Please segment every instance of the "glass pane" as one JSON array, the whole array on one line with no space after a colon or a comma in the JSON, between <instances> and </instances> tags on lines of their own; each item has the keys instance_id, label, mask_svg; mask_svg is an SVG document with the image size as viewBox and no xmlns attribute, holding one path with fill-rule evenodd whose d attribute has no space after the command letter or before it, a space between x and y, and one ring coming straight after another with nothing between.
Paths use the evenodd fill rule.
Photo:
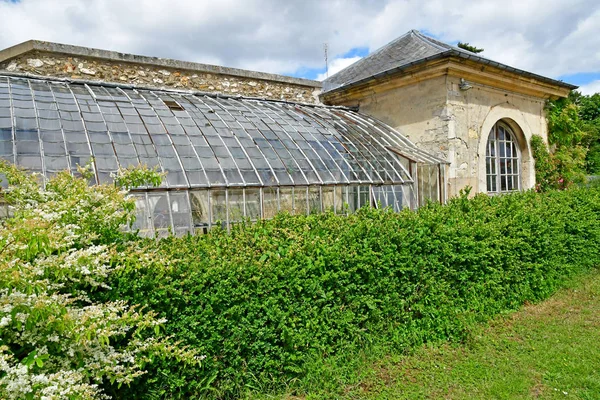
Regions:
<instances>
[{"instance_id":1,"label":"glass pane","mask_svg":"<svg viewBox=\"0 0 600 400\"><path fill-rule=\"evenodd\" d=\"M245 189L245 213L246 217L253 221L259 220L261 215L260 208L260 189L256 188L257 189Z\"/></svg>"},{"instance_id":2,"label":"glass pane","mask_svg":"<svg viewBox=\"0 0 600 400\"><path fill-rule=\"evenodd\" d=\"M415 209L416 207L416 197L414 191L414 186L412 185L404 185L402 188L402 203L403 207L407 207L411 209Z\"/></svg>"},{"instance_id":3,"label":"glass pane","mask_svg":"<svg viewBox=\"0 0 600 400\"><path fill-rule=\"evenodd\" d=\"M139 230L139 233L141 236L148 237L152 236L152 218L148 211L148 207L145 194L135 194L130 196L135 199L135 216L136 218L131 228L134 231Z\"/></svg>"},{"instance_id":4,"label":"glass pane","mask_svg":"<svg viewBox=\"0 0 600 400\"><path fill-rule=\"evenodd\" d=\"M325 186L321 188L322 204L322 208L324 212L335 212L335 196L334 192L336 188L332 186Z\"/></svg>"},{"instance_id":5,"label":"glass pane","mask_svg":"<svg viewBox=\"0 0 600 400\"><path fill-rule=\"evenodd\" d=\"M308 197L309 209L309 213L312 214L321 213L322 211L320 187L316 186L318 187L309 187Z\"/></svg>"},{"instance_id":6,"label":"glass pane","mask_svg":"<svg viewBox=\"0 0 600 400\"><path fill-rule=\"evenodd\" d=\"M397 212L401 211L405 207L410 207L410 204L404 204L404 193L406 189L407 193L409 185L399 185L392 187L392 192L393 198L390 198L389 206L393 207L393 210Z\"/></svg>"},{"instance_id":7,"label":"glass pane","mask_svg":"<svg viewBox=\"0 0 600 400\"><path fill-rule=\"evenodd\" d=\"M201 191L190 191L190 199L192 211L192 217L195 233L206 233L210 225L209 212L209 192L205 190Z\"/></svg>"},{"instance_id":8,"label":"glass pane","mask_svg":"<svg viewBox=\"0 0 600 400\"><path fill-rule=\"evenodd\" d=\"M244 204L243 189L228 189L228 208L229 222L233 223L242 221L244 217Z\"/></svg>"},{"instance_id":9,"label":"glass pane","mask_svg":"<svg viewBox=\"0 0 600 400\"><path fill-rule=\"evenodd\" d=\"M217 224L219 221L224 228L227 222L227 215L226 192L224 189L216 189L210 191L211 198L212 220L212 224Z\"/></svg>"},{"instance_id":10,"label":"glass pane","mask_svg":"<svg viewBox=\"0 0 600 400\"><path fill-rule=\"evenodd\" d=\"M372 189L372 197L373 206L376 208L383 208L386 206L385 201L382 201L382 198L384 198L383 194L385 190L384 187L380 186L373 186Z\"/></svg>"},{"instance_id":11,"label":"glass pane","mask_svg":"<svg viewBox=\"0 0 600 400\"><path fill-rule=\"evenodd\" d=\"M187 192L171 192L169 198L170 196L171 208L171 212L175 234L178 235L184 234L190 232L190 212L188 204L188 197Z\"/></svg>"},{"instance_id":12,"label":"glass pane","mask_svg":"<svg viewBox=\"0 0 600 400\"><path fill-rule=\"evenodd\" d=\"M430 200L435 201L440 201L439 186L440 183L439 178L439 165L429 165L429 177L428 179L430 187Z\"/></svg>"},{"instance_id":13,"label":"glass pane","mask_svg":"<svg viewBox=\"0 0 600 400\"><path fill-rule=\"evenodd\" d=\"M283 212L293 213L293 189L288 187L284 188L280 188L279 193L279 197L280 211Z\"/></svg>"},{"instance_id":14,"label":"glass pane","mask_svg":"<svg viewBox=\"0 0 600 400\"><path fill-rule=\"evenodd\" d=\"M274 187L264 187L263 190L263 209L264 211L263 218L268 219L272 218L278 213L279 207L279 203L277 193L278 189Z\"/></svg>"},{"instance_id":15,"label":"glass pane","mask_svg":"<svg viewBox=\"0 0 600 400\"><path fill-rule=\"evenodd\" d=\"M365 207L366 206L370 206L370 190L369 186L359 186L358 189L359 205L358 203L359 208Z\"/></svg>"},{"instance_id":16,"label":"glass pane","mask_svg":"<svg viewBox=\"0 0 600 400\"><path fill-rule=\"evenodd\" d=\"M358 193L359 191L359 187L357 186L349 186L348 188L347 186L348 195L347 193L348 199L348 210L351 214L352 213L359 209L359 197Z\"/></svg>"},{"instance_id":17,"label":"glass pane","mask_svg":"<svg viewBox=\"0 0 600 400\"><path fill-rule=\"evenodd\" d=\"M337 186L335 188L334 186L335 206L335 213L338 214L344 214L345 212L345 205L347 202L346 195L347 191L347 187Z\"/></svg>"},{"instance_id":18,"label":"glass pane","mask_svg":"<svg viewBox=\"0 0 600 400\"><path fill-rule=\"evenodd\" d=\"M294 195L293 214L298 215L307 215L307 187L294 187Z\"/></svg>"},{"instance_id":19,"label":"glass pane","mask_svg":"<svg viewBox=\"0 0 600 400\"><path fill-rule=\"evenodd\" d=\"M159 237L167 236L171 228L171 220L169 210L169 205L167 193L153 193L148 195L149 211L152 217L153 225L155 234Z\"/></svg>"}]
</instances>

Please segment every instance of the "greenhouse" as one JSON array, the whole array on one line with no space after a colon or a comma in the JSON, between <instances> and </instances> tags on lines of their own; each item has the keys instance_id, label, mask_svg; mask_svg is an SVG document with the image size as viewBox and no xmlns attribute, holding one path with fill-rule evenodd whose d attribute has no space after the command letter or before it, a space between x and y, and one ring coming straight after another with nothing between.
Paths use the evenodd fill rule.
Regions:
<instances>
[{"instance_id":1,"label":"greenhouse","mask_svg":"<svg viewBox=\"0 0 600 400\"><path fill-rule=\"evenodd\" d=\"M145 164L166 174L160 187L141 187L132 189L131 194L136 200L138 217L134 229L147 236L205 232L215 225L227 227L240 221L272 217L281 210L301 215L322 212L348 213L364 206L414 209L428 200L444 202L445 198L445 162L417 148L398 132L381 122L346 108L318 106L278 101L172 90L157 90L121 85L41 79L7 74L0 77L0 157L47 177L66 169L76 173L77 166L91 162L94 169L94 183L110 183L117 168Z\"/></svg>"}]
</instances>

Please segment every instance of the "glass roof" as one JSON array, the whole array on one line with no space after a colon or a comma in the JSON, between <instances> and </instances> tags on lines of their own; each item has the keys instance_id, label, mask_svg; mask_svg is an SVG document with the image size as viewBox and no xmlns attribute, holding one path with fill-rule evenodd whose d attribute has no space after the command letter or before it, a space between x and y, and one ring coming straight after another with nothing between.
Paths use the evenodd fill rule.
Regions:
<instances>
[{"instance_id":1,"label":"glass roof","mask_svg":"<svg viewBox=\"0 0 600 400\"><path fill-rule=\"evenodd\" d=\"M85 165L93 156L96 180L101 183L112 182L110 174L119 168L142 163L168 173L162 186L168 188L186 188L344 184L401 184L413 181L402 163L404 157L421 162L438 163L442 162L420 150L395 130L374 119L346 109L313 106L244 98L230 98L180 92L137 89L0 76L0 157L37 172L47 175L66 169L76 170L77 165Z\"/></svg>"}]
</instances>

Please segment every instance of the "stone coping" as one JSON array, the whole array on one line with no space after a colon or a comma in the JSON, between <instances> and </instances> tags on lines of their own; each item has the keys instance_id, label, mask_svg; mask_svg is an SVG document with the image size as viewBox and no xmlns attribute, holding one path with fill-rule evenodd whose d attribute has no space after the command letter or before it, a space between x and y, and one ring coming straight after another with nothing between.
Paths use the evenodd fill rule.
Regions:
<instances>
[{"instance_id":1,"label":"stone coping","mask_svg":"<svg viewBox=\"0 0 600 400\"><path fill-rule=\"evenodd\" d=\"M303 106L316 108L320 108L358 112L358 108L344 105L328 105L320 103L311 103L302 101L281 99L277 99L266 97L205 91L199 90L181 88L161 87L128 83L74 78L57 77L33 74L28 72L12 72L0 70L0 77L8 77L29 79L47 82L52 82L70 84L75 84L114 88L133 89L178 94L201 96L206 96L214 98L250 100ZM372 117L364 115L368 119Z\"/></svg>"},{"instance_id":2,"label":"stone coping","mask_svg":"<svg viewBox=\"0 0 600 400\"><path fill-rule=\"evenodd\" d=\"M284 83L306 86L316 88L322 88L322 82L301 78L297 78L274 74L206 64L162 58L137 55L105 50L58 43L34 40L30 40L0 51L0 63L14 58L32 51L38 51L63 54L73 56L86 57L151 66L155 66L203 72Z\"/></svg>"}]
</instances>

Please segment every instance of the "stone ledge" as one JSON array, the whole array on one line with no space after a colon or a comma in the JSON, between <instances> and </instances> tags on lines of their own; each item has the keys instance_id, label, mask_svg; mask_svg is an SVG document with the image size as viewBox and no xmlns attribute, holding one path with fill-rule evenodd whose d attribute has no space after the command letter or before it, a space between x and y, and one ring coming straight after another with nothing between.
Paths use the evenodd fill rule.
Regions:
<instances>
[{"instance_id":1,"label":"stone ledge","mask_svg":"<svg viewBox=\"0 0 600 400\"><path fill-rule=\"evenodd\" d=\"M7 61L31 51L35 51L61 54L74 57L94 58L108 60L115 62L123 62L149 66L155 66L199 72L233 76L243 78L264 80L318 88L322 88L322 82L273 74L220 66L162 58L137 55L105 50L36 40L30 40L0 51L0 63Z\"/></svg>"},{"instance_id":2,"label":"stone ledge","mask_svg":"<svg viewBox=\"0 0 600 400\"><path fill-rule=\"evenodd\" d=\"M34 50L25 50L21 52L13 52L10 59L0 62L0 71L12 73L30 74L55 79L83 79L96 82L110 82L118 84L128 84L159 89L193 90L237 96L265 98L269 99L317 104L320 88L304 85L264 79L257 79L218 73L212 73L146 64L82 56L74 57L63 53Z\"/></svg>"}]
</instances>

